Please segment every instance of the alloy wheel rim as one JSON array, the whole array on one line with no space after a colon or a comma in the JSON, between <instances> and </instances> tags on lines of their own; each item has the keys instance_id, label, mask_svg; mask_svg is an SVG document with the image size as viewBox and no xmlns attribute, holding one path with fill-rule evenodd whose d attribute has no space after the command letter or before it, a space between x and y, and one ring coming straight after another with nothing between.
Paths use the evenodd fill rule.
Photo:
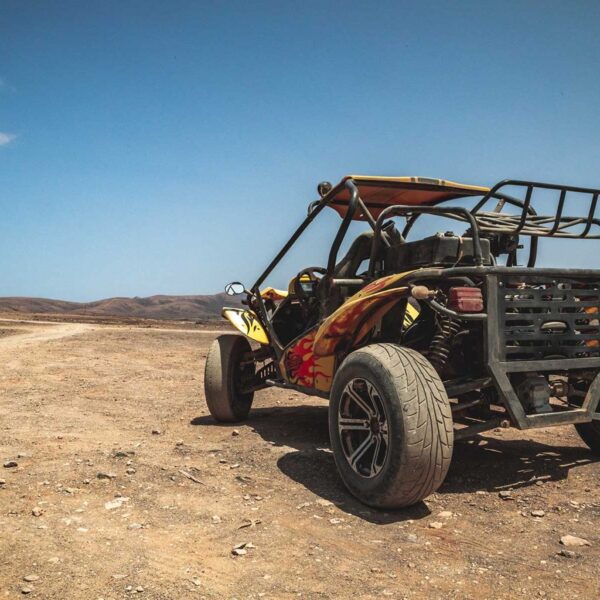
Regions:
<instances>
[{"instance_id":1,"label":"alloy wheel rim","mask_svg":"<svg viewBox=\"0 0 600 600\"><path fill-rule=\"evenodd\" d=\"M354 378L345 387L339 404L337 417L338 433L344 455L349 465L357 475L366 478L376 477L381 471L385 463L389 449L389 439L387 414L379 393L373 384L363 378Z\"/></svg>"}]
</instances>

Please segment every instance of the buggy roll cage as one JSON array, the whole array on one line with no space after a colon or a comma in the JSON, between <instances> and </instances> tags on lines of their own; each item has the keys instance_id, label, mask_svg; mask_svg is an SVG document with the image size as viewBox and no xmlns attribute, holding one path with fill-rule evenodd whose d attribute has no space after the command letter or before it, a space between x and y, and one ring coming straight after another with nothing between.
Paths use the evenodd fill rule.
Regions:
<instances>
[{"instance_id":1,"label":"buggy roll cage","mask_svg":"<svg viewBox=\"0 0 600 600\"><path fill-rule=\"evenodd\" d=\"M600 239L600 219L595 216L600 193L598 189L551 184L531 181L506 179L499 182L486 192L473 208L407 205L392 205L382 210L376 220L360 196L358 187L350 177L343 183L349 193L348 208L332 244L329 254L326 271L332 285L365 284L363 279L337 279L333 276L339 250L352 221L357 213L368 222L374 232L368 275L368 280L374 277L378 251L382 244L389 246L389 241L383 229L385 219L395 216L406 216L407 221L402 234L405 239L418 218L423 214L435 215L468 223L473 240L474 266L483 267L483 260L481 248L481 234L504 234L513 236L524 235L531 237L530 250L527 268L535 267L539 237L579 239ZM308 205L308 215L253 285L251 291L257 305L258 311L272 338L276 339L269 320L264 302L260 294L260 286L283 258L310 224L325 207L332 204L334 197L326 195ZM532 198L535 190L548 190L560 193L557 208L553 216L538 215L532 205ZM563 212L568 192L591 196L587 217L564 216ZM504 188L525 188L525 198L521 200L505 193ZM497 199L498 203L493 211L480 211L490 199ZM500 212L507 204L520 209L520 214L509 214ZM576 231L577 226L584 227L580 232ZM592 232L594 225L599 230Z\"/></svg>"}]
</instances>

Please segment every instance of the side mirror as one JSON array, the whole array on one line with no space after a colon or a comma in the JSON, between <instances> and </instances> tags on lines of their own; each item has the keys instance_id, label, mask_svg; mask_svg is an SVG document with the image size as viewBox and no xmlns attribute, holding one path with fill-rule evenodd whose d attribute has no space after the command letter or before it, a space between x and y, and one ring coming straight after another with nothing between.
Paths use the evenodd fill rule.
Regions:
<instances>
[{"instance_id":1,"label":"side mirror","mask_svg":"<svg viewBox=\"0 0 600 600\"><path fill-rule=\"evenodd\" d=\"M230 283L225 286L225 293L230 296L234 296L243 294L246 290L245 286L240 282L235 281Z\"/></svg>"}]
</instances>

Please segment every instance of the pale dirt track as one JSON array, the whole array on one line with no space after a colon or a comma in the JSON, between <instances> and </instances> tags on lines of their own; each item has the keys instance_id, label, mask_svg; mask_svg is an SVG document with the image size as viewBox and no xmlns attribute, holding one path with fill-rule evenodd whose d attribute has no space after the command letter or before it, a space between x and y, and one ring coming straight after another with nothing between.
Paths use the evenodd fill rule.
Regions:
<instances>
[{"instance_id":1,"label":"pale dirt track","mask_svg":"<svg viewBox=\"0 0 600 600\"><path fill-rule=\"evenodd\" d=\"M4 356L10 355L15 350L21 352L30 347L45 342L52 340L57 340L81 334L93 327L85 324L53 324L49 327L36 327L31 330L26 330L22 333L18 333L4 338L0 341L0 359ZM33 322L23 322L31 324Z\"/></svg>"},{"instance_id":2,"label":"pale dirt track","mask_svg":"<svg viewBox=\"0 0 600 600\"><path fill-rule=\"evenodd\" d=\"M65 324L2 323L12 334L0 338L0 462L15 460L19 467L0 469L0 597L19 598L25 586L31 597L55 599L180 598L600 598L600 465L569 428L531 432L497 431L470 443L456 444L453 466L444 487L424 504L401 512L383 513L368 509L350 497L339 483L328 444L325 402L274 389L257 395L250 421L235 427L215 425L202 402L202 366L213 332ZM592 542L570 558L559 555L559 538L566 534L580 535ZM232 557L231 548L242 541L253 543L244 556ZM513 488L512 500L501 500L497 492ZM119 495L126 498L118 508L104 508ZM531 517L531 510L544 510L542 518ZM98 479L98 473L110 474L111 479Z\"/></svg>"}]
</instances>

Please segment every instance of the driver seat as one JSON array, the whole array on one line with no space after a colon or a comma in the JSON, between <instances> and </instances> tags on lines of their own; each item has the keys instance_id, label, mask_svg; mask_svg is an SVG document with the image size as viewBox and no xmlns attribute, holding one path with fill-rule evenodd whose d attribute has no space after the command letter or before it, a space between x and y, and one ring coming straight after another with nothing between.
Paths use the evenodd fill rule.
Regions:
<instances>
[{"instance_id":1,"label":"driver seat","mask_svg":"<svg viewBox=\"0 0 600 600\"><path fill-rule=\"evenodd\" d=\"M356 277L358 269L363 261L369 259L374 235L373 231L367 231L358 235L351 245L346 254L336 265L334 271L334 278L347 279Z\"/></svg>"},{"instance_id":2,"label":"driver seat","mask_svg":"<svg viewBox=\"0 0 600 600\"><path fill-rule=\"evenodd\" d=\"M351 245L346 254L336 265L334 271L334 277L342 279L351 279L357 277L357 272L363 262L370 259L371 252L373 241L374 233L371 229L358 235ZM405 242L401 234L397 229L393 221L388 221L382 228L382 232L393 245L399 245Z\"/></svg>"}]
</instances>

